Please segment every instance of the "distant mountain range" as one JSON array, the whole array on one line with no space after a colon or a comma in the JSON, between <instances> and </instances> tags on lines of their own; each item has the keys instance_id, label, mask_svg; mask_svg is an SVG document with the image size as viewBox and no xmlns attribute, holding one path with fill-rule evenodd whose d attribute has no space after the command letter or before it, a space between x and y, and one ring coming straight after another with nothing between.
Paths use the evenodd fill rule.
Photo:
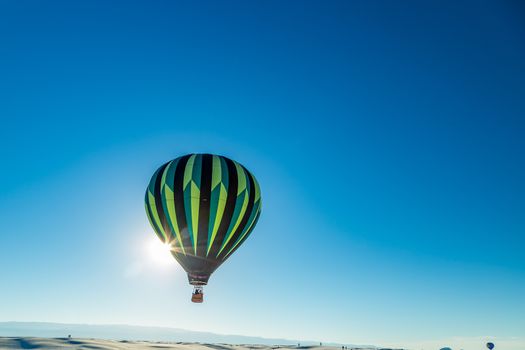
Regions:
<instances>
[{"instance_id":1,"label":"distant mountain range","mask_svg":"<svg viewBox=\"0 0 525 350\"><path fill-rule=\"evenodd\" d=\"M226 335L206 332L192 331L177 328L159 327L134 326L130 325L100 325L78 324L70 324L39 322L0 322L0 336L9 337L46 337L51 338L66 337L70 335L75 338L93 338L117 340L135 340L181 342L217 343L234 344L288 345L296 345L301 344L301 346L316 345L321 343L314 341L264 338L259 337L236 335ZM360 346L348 344L344 344L349 347L363 347L376 348L371 346ZM331 346L341 346L343 344L327 343L322 345Z\"/></svg>"}]
</instances>

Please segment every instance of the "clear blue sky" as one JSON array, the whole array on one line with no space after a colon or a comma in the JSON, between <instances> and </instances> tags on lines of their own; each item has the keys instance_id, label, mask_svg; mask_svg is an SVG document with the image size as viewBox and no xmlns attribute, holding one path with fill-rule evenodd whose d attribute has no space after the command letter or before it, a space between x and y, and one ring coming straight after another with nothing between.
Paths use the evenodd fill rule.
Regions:
<instances>
[{"instance_id":1,"label":"clear blue sky","mask_svg":"<svg viewBox=\"0 0 525 350\"><path fill-rule=\"evenodd\" d=\"M405 1L241 1L237 2L109 1L1 1L0 6L0 270L0 320L159 325L226 333L374 344L420 344L428 340L492 336L498 339L525 339L525 118L525 7L518 1ZM145 251L153 232L144 213L143 195L151 173L166 160L191 152L208 152L226 155L246 165L259 179L263 196L263 215L249 240L212 276L204 305L189 303L190 288L180 267L159 265Z\"/></svg>"}]
</instances>

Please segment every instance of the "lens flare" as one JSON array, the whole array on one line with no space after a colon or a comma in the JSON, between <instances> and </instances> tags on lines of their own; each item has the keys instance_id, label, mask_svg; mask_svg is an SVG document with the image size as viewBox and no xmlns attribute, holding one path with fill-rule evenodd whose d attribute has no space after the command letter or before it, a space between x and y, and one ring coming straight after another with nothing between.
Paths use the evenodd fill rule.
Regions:
<instances>
[{"instance_id":1,"label":"lens flare","mask_svg":"<svg viewBox=\"0 0 525 350\"><path fill-rule=\"evenodd\" d=\"M171 245L163 243L156 237L152 237L148 245L148 250L150 258L151 256L152 261L159 265L166 266L170 265L175 264L175 260L171 254Z\"/></svg>"}]
</instances>

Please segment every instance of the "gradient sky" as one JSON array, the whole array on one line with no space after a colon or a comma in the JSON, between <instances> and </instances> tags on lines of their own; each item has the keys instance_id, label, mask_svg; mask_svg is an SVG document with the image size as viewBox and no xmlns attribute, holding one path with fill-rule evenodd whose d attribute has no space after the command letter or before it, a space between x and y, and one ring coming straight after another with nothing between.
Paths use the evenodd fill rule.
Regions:
<instances>
[{"instance_id":1,"label":"gradient sky","mask_svg":"<svg viewBox=\"0 0 525 350\"><path fill-rule=\"evenodd\" d=\"M481 344L488 338L512 348L525 347L525 8L520 1L316 1L177 1L0 1L0 31L0 321L46 321L80 323L118 323L167 326L224 333L358 343L397 344L427 349L455 342ZM147 251L154 236L144 212L143 195L152 172L165 161L192 151L224 154L242 163L258 177L263 194L263 213L250 239L211 277L204 305L194 305L189 300L191 289L180 266L159 264Z\"/></svg>"}]
</instances>

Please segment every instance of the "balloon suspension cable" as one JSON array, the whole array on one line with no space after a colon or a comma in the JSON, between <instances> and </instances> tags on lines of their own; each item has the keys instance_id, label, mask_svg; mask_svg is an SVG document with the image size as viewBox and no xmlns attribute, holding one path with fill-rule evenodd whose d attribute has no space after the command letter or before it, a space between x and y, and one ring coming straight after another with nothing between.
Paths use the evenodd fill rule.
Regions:
<instances>
[{"instance_id":1,"label":"balloon suspension cable","mask_svg":"<svg viewBox=\"0 0 525 350\"><path fill-rule=\"evenodd\" d=\"M193 291L192 294L192 299L191 297L192 302L197 303L202 303L203 301L203 285L194 285Z\"/></svg>"}]
</instances>

